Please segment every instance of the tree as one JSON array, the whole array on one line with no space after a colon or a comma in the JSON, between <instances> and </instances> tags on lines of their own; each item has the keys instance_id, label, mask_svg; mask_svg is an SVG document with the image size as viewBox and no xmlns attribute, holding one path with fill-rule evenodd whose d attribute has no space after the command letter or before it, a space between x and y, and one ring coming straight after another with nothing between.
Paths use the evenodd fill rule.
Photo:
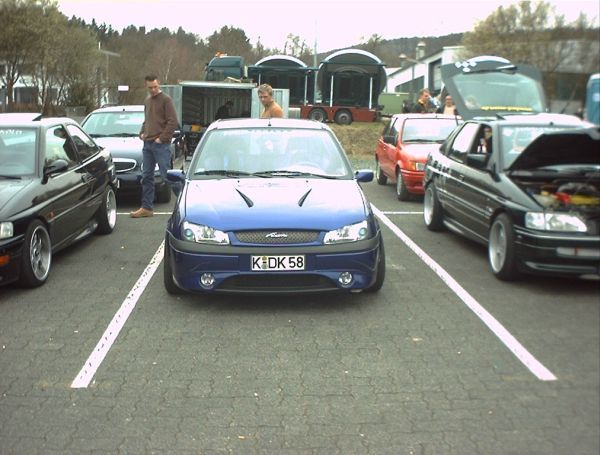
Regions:
<instances>
[{"instance_id":1,"label":"tree","mask_svg":"<svg viewBox=\"0 0 600 455\"><path fill-rule=\"evenodd\" d=\"M577 81L581 90L587 74L598 71L599 54L598 43L598 31L593 29L586 16L582 14L573 24L566 24L564 16L556 13L554 7L545 2L522 1L517 4L499 8L483 21L476 25L473 31L465 34L462 43L466 50L459 56L464 59L479 55L496 55L517 63L529 63L540 69L544 75L546 93L550 98L554 98L556 87L555 80L559 71L565 73L579 73L581 81Z\"/></svg>"},{"instance_id":2,"label":"tree","mask_svg":"<svg viewBox=\"0 0 600 455\"><path fill-rule=\"evenodd\" d=\"M213 56L219 53L224 53L230 55L240 56L247 60L253 57L252 47L247 36L242 29L227 26L223 26L219 32L215 31L207 40L207 46L211 56Z\"/></svg>"},{"instance_id":3,"label":"tree","mask_svg":"<svg viewBox=\"0 0 600 455\"><path fill-rule=\"evenodd\" d=\"M33 61L33 54L39 45L44 42L43 24L45 20L44 11L51 7L51 0L1 0L0 5L0 54L0 61L5 62L5 71L0 79L6 87L8 99L8 111L14 110L13 88L23 74L24 69Z\"/></svg>"}]
</instances>

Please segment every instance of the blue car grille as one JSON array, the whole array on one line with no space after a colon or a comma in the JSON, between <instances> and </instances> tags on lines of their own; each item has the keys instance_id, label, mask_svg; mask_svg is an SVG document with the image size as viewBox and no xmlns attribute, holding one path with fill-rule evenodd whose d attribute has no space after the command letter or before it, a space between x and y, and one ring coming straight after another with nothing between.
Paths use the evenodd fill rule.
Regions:
<instances>
[{"instance_id":1,"label":"blue car grille","mask_svg":"<svg viewBox=\"0 0 600 455\"><path fill-rule=\"evenodd\" d=\"M260 230L258 231L244 231L236 232L235 235L240 242L250 244L303 244L314 243L317 239L319 235L319 231L296 231L284 230L280 231L266 230Z\"/></svg>"}]
</instances>

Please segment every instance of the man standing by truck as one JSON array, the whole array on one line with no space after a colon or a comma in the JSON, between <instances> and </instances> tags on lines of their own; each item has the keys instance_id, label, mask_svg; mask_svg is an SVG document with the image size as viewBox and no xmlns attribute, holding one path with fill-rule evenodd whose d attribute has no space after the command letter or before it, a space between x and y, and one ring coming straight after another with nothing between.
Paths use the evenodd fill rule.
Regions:
<instances>
[{"instance_id":1,"label":"man standing by truck","mask_svg":"<svg viewBox=\"0 0 600 455\"><path fill-rule=\"evenodd\" d=\"M258 96L260 101L264 108L263 112L261 114L260 118L284 118L283 110L279 104L273 99L273 90L271 86L267 84L263 84L258 87Z\"/></svg>"},{"instance_id":2,"label":"man standing by truck","mask_svg":"<svg viewBox=\"0 0 600 455\"><path fill-rule=\"evenodd\" d=\"M143 150L142 203L139 209L130 213L131 218L152 217L155 191L155 168L157 164L162 178L168 185L167 171L171 166L171 150L170 145L173 135L178 123L173 99L161 91L157 76L153 75L145 76L145 82L149 95L144 102L145 119L140 131L139 137L144 141ZM173 188L175 193L177 189Z\"/></svg>"}]
</instances>

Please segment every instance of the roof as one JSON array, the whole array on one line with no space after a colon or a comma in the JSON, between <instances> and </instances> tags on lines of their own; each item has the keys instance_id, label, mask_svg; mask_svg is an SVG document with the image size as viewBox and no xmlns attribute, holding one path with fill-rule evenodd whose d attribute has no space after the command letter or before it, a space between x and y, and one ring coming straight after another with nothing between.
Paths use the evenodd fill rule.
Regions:
<instances>
[{"instance_id":1,"label":"roof","mask_svg":"<svg viewBox=\"0 0 600 455\"><path fill-rule=\"evenodd\" d=\"M93 111L94 113L99 112L121 112L125 111L134 112L144 111L144 105L118 105L114 106L101 107Z\"/></svg>"},{"instance_id":2,"label":"roof","mask_svg":"<svg viewBox=\"0 0 600 455\"><path fill-rule=\"evenodd\" d=\"M316 121L304 119L294 119L278 118L266 119L244 118L236 118L234 119L223 119L212 122L207 131L214 129L226 129L249 128L264 128L268 127L277 128L293 128L319 130L331 130L326 124Z\"/></svg>"}]
</instances>

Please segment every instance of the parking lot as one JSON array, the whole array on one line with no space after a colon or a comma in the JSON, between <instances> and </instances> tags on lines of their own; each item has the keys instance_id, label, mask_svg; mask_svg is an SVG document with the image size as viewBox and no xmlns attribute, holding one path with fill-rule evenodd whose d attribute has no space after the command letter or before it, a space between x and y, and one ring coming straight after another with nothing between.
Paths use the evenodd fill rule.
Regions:
<instances>
[{"instance_id":1,"label":"parking lot","mask_svg":"<svg viewBox=\"0 0 600 455\"><path fill-rule=\"evenodd\" d=\"M398 202L393 186L379 186L374 182L362 185L382 221L387 257L386 283L380 293L305 297L234 297L170 296L162 285L161 245L171 204L157 204L153 218L131 219L128 214L140 201L120 198L117 228L112 235L88 239L56 256L49 281L42 287L28 291L11 286L0 288L0 454L42 453L357 454L596 454L600 449L600 306L598 281L531 277L512 283L497 281L488 270L486 250L450 233L432 233L423 226L421 200Z\"/></svg>"}]
</instances>

